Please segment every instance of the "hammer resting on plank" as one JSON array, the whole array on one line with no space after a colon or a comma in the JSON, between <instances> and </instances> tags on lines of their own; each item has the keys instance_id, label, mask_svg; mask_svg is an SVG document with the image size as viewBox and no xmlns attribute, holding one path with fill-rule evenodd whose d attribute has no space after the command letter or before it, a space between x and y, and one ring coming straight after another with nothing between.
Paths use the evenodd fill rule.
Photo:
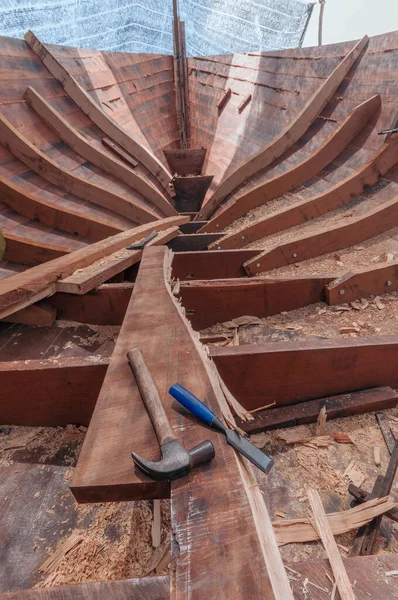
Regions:
<instances>
[{"instance_id":1,"label":"hammer resting on plank","mask_svg":"<svg viewBox=\"0 0 398 600\"><path fill-rule=\"evenodd\" d=\"M208 440L187 451L175 437L158 392L156 385L144 360L142 353L137 347L127 353L129 364L134 374L143 401L156 433L160 446L162 459L156 462L147 460L132 451L132 456L135 464L144 474L156 480L172 480L187 475L193 467L211 460L215 455L213 444Z\"/></svg>"}]
</instances>

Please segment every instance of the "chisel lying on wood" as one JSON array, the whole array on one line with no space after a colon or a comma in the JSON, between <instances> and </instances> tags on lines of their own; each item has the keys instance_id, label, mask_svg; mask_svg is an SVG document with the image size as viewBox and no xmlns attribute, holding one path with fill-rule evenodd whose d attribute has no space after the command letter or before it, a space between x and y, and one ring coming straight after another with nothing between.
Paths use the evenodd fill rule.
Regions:
<instances>
[{"instance_id":1,"label":"chisel lying on wood","mask_svg":"<svg viewBox=\"0 0 398 600\"><path fill-rule=\"evenodd\" d=\"M273 465L273 459L242 436L235 430L228 429L212 411L188 390L179 384L174 384L169 390L169 394L174 398L195 416L215 430L224 434L229 444L244 456L262 471L267 474Z\"/></svg>"}]
</instances>

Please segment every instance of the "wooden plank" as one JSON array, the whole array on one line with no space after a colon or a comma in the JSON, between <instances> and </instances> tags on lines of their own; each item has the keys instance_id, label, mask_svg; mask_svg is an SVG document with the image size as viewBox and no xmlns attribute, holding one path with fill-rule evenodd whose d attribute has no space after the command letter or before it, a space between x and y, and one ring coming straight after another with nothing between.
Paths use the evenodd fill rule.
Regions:
<instances>
[{"instance_id":1,"label":"wooden plank","mask_svg":"<svg viewBox=\"0 0 398 600\"><path fill-rule=\"evenodd\" d=\"M145 207L132 199L121 196L87 180L62 167L28 141L4 116L0 115L0 133L3 145L15 156L35 172L51 183L79 197L92 203L109 209L118 214L128 218L139 224L155 220L159 218L153 210Z\"/></svg>"},{"instance_id":2,"label":"wooden plank","mask_svg":"<svg viewBox=\"0 0 398 600\"><path fill-rule=\"evenodd\" d=\"M202 173L202 169L205 159L207 150L204 148L192 149L194 148L187 148L185 149L172 149L163 151L170 169L171 173L183 176L190 175L199 175Z\"/></svg>"},{"instance_id":3,"label":"wooden plank","mask_svg":"<svg viewBox=\"0 0 398 600\"><path fill-rule=\"evenodd\" d=\"M190 222L180 226L180 229L181 233L188 234L193 234L197 232L199 228L203 226L205 222L196 221L192 221ZM185 214L183 212L179 214Z\"/></svg>"},{"instance_id":4,"label":"wooden plank","mask_svg":"<svg viewBox=\"0 0 398 600\"><path fill-rule=\"evenodd\" d=\"M386 386L354 392L312 400L278 408L271 408L253 413L253 421L238 421L239 427L250 434L270 430L289 427L316 422L322 408L325 407L328 421L334 419L396 407L398 400L398 394L391 388Z\"/></svg>"},{"instance_id":5,"label":"wooden plank","mask_svg":"<svg viewBox=\"0 0 398 600\"><path fill-rule=\"evenodd\" d=\"M345 205L356 196L375 183L393 167L397 160L398 140L398 135L393 141L383 144L365 164L350 175L330 188L326 191L311 198L298 203L290 207L276 212L270 216L259 220L219 241L222 248L237 247L250 243L268 235L287 229L316 218L321 215Z\"/></svg>"},{"instance_id":6,"label":"wooden plank","mask_svg":"<svg viewBox=\"0 0 398 600\"><path fill-rule=\"evenodd\" d=\"M374 113L380 108L381 100L379 95L376 95L354 108L319 148L307 158L297 165L235 197L232 201L204 227L202 231L219 231L252 209L284 194L312 178L334 160L360 132ZM256 223L227 236L221 245L222 249L240 247L263 236L261 232L261 227ZM372 183L376 181L379 174L370 168ZM393 165L396 161L396 151L395 149ZM390 151L391 161L393 153Z\"/></svg>"},{"instance_id":7,"label":"wooden plank","mask_svg":"<svg viewBox=\"0 0 398 600\"><path fill-rule=\"evenodd\" d=\"M82 135L32 87L27 87L23 97L31 107L56 134L78 154L106 172L117 177L159 208L165 216L172 216L177 214L171 205L163 195L149 182L135 173L122 162L92 143ZM119 155L121 154L124 161L129 155L121 149L111 140L105 138L101 141ZM136 167L138 162L133 161Z\"/></svg>"},{"instance_id":8,"label":"wooden plank","mask_svg":"<svg viewBox=\"0 0 398 600\"><path fill-rule=\"evenodd\" d=\"M223 93L220 99L217 104L217 108L219 112L220 113L231 97L232 93L232 92L231 88L227 88Z\"/></svg>"},{"instance_id":9,"label":"wooden plank","mask_svg":"<svg viewBox=\"0 0 398 600\"><path fill-rule=\"evenodd\" d=\"M172 240L167 246L174 252L199 251L205 251L209 245L217 241L221 236L221 234L198 234L194 234L180 235Z\"/></svg>"},{"instance_id":10,"label":"wooden plank","mask_svg":"<svg viewBox=\"0 0 398 600\"><path fill-rule=\"evenodd\" d=\"M201 175L189 176L177 176L173 179L173 183L176 194L174 200L176 208L180 212L196 212L200 210L203 201L209 187L213 179L213 176Z\"/></svg>"},{"instance_id":11,"label":"wooden plank","mask_svg":"<svg viewBox=\"0 0 398 600\"><path fill-rule=\"evenodd\" d=\"M7 314L0 310L0 319L55 292L55 282L59 279L67 277L78 269L83 268L102 258L114 253L132 243L140 240L154 229L158 232L189 221L189 217L177 216L179 217L170 217L158 221L154 224L148 224L128 230L75 251L66 256L48 262L0 281L0 309L6 309L11 312Z\"/></svg>"},{"instance_id":12,"label":"wooden plank","mask_svg":"<svg viewBox=\"0 0 398 600\"><path fill-rule=\"evenodd\" d=\"M153 577L105 582L88 583L73 585L66 585L47 588L20 590L0 595L0 600L169 600L170 596L170 586L169 577L164 576L160 577Z\"/></svg>"},{"instance_id":13,"label":"wooden plank","mask_svg":"<svg viewBox=\"0 0 398 600\"><path fill-rule=\"evenodd\" d=\"M243 264L258 254L258 250L245 249L243 250L220 251L214 250L209 250L204 252L198 251L192 251L174 252L173 257L172 271L174 278L182 280L190 280L219 279L243 277L248 277Z\"/></svg>"},{"instance_id":14,"label":"wooden plank","mask_svg":"<svg viewBox=\"0 0 398 600\"><path fill-rule=\"evenodd\" d=\"M287 150L304 134L332 97L344 78L367 44L369 38L365 35L354 47L327 78L285 129L261 150L242 163L222 181L209 202L202 207L199 219L208 218L222 201L227 196L243 183L270 164Z\"/></svg>"},{"instance_id":15,"label":"wooden plank","mask_svg":"<svg viewBox=\"0 0 398 600\"><path fill-rule=\"evenodd\" d=\"M146 167L162 184L166 189L171 179L171 175L163 165L150 150L142 145L127 134L125 130L121 127L107 114L100 107L74 78L67 71L48 49L47 45L42 43L31 31L28 31L24 38L30 47L44 64L51 74L62 86L68 95L79 107L97 126L107 136L112 139Z\"/></svg>"},{"instance_id":16,"label":"wooden plank","mask_svg":"<svg viewBox=\"0 0 398 600\"><path fill-rule=\"evenodd\" d=\"M378 336L343 339L314 340L225 347L209 347L209 351L223 380L231 392L246 409L251 410L275 401L276 406L294 404L298 402L374 387L387 386L398 387L398 373L395 366L398 355L398 336Z\"/></svg>"},{"instance_id":17,"label":"wooden plank","mask_svg":"<svg viewBox=\"0 0 398 600\"><path fill-rule=\"evenodd\" d=\"M96 358L95 362L90 358L60 358L56 359L0 362L0 423L25 426L65 426L69 423L88 425L108 366L108 360Z\"/></svg>"},{"instance_id":18,"label":"wooden plank","mask_svg":"<svg viewBox=\"0 0 398 600\"><path fill-rule=\"evenodd\" d=\"M39 301L38 303L16 312L9 316L2 319L4 322L17 323L36 326L50 327L55 323L57 312L55 308L47 302L43 301Z\"/></svg>"},{"instance_id":19,"label":"wooden plank","mask_svg":"<svg viewBox=\"0 0 398 600\"><path fill-rule=\"evenodd\" d=\"M391 229L398 220L398 197L396 197L361 215L349 217L342 220L343 224L326 226L316 233L310 233L274 247L270 251L259 254L244 265L248 274L252 275L290 264L302 261L348 247L381 234Z\"/></svg>"},{"instance_id":20,"label":"wooden plank","mask_svg":"<svg viewBox=\"0 0 398 600\"><path fill-rule=\"evenodd\" d=\"M302 277L280 278L233 279L205 281L187 281L181 283L178 294L187 313L187 317L195 329L199 330L246 314L259 317L265 317L277 314L283 311L295 310L313 303L325 301L325 286L332 278L315 276L313 277Z\"/></svg>"},{"instance_id":21,"label":"wooden plank","mask_svg":"<svg viewBox=\"0 0 398 600\"><path fill-rule=\"evenodd\" d=\"M327 554L330 565L340 594L341 600L356 600L355 596L336 542L327 519L320 496L316 490L309 488L307 493L313 514L317 531L318 531Z\"/></svg>"},{"instance_id":22,"label":"wooden plank","mask_svg":"<svg viewBox=\"0 0 398 600\"><path fill-rule=\"evenodd\" d=\"M180 441L188 448L204 440L203 428L186 420L182 414L171 409L172 400L168 393L169 386L177 381L184 385L216 411L220 410L218 397L212 386L204 357L200 356L196 344L166 283L168 258L163 247L153 247L145 250L132 297L85 440L72 483L72 490L78 501L117 500L167 496L170 484L148 480L133 470L130 453L132 449L145 457L156 459L159 452L154 433L126 358L126 352L133 347L139 347L155 381L171 423ZM212 463L197 468L193 474L172 483L171 497L173 534L180 550L176 563L172 598L182 600L189 596L197 598L264 598L268 583L264 560L269 564L269 547L279 562L269 574L273 583L278 576L287 595L275 594L276 599L292 598L285 573L283 579L278 568L282 564L274 538L265 539L262 531L264 501L258 488L247 486L246 467L218 435L206 430L206 436L215 444L216 456Z\"/></svg>"},{"instance_id":23,"label":"wooden plank","mask_svg":"<svg viewBox=\"0 0 398 600\"><path fill-rule=\"evenodd\" d=\"M350 272L334 280L327 285L325 290L327 303L334 306L343 302L350 302L371 295L381 295L388 292L393 292L398 290L398 261L392 261L387 263L377 263L369 267Z\"/></svg>"},{"instance_id":24,"label":"wooden plank","mask_svg":"<svg viewBox=\"0 0 398 600\"><path fill-rule=\"evenodd\" d=\"M138 162L129 154L114 142L110 139L105 136L102 140L103 145L109 149L120 158L127 163L133 168L138 167Z\"/></svg>"},{"instance_id":25,"label":"wooden plank","mask_svg":"<svg viewBox=\"0 0 398 600\"><path fill-rule=\"evenodd\" d=\"M83 269L79 269L78 272L56 282L56 288L57 292L76 294L80 295L85 294L109 279L140 261L142 256L143 250L122 249L94 263ZM175 238L178 235L179 229L177 225L160 233L146 245L148 246L165 244L170 240Z\"/></svg>"},{"instance_id":26,"label":"wooden plank","mask_svg":"<svg viewBox=\"0 0 398 600\"><path fill-rule=\"evenodd\" d=\"M133 290L134 284L129 282L115 283L104 284L82 296L78 296L74 294L60 293L54 294L48 301L57 312L59 319L67 320L86 324L103 325L121 325ZM17 313L12 316L16 317Z\"/></svg>"},{"instance_id":27,"label":"wooden plank","mask_svg":"<svg viewBox=\"0 0 398 600\"><path fill-rule=\"evenodd\" d=\"M97 241L118 233L122 229L111 225L104 220L87 216L82 213L69 209L65 209L60 206L48 202L37 195L26 191L21 188L13 182L7 179L0 174L0 184L1 202L22 215L51 227Z\"/></svg>"},{"instance_id":28,"label":"wooden plank","mask_svg":"<svg viewBox=\"0 0 398 600\"><path fill-rule=\"evenodd\" d=\"M29 266L35 266L66 255L73 250L69 247L62 247L43 243L39 241L33 240L4 231L3 236L6 242L6 247L4 257L5 260Z\"/></svg>"}]
</instances>

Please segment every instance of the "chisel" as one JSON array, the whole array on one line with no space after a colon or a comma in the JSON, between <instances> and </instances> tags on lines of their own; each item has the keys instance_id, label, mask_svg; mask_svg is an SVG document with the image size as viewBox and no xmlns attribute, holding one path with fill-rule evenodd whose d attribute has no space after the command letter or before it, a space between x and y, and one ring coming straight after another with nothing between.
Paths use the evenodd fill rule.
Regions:
<instances>
[{"instance_id":1,"label":"chisel","mask_svg":"<svg viewBox=\"0 0 398 600\"><path fill-rule=\"evenodd\" d=\"M174 384L169 390L169 394L174 398L195 416L215 430L224 434L229 444L249 460L263 472L267 474L273 465L273 459L261 450L255 446L247 439L242 436L235 430L228 429L212 411L188 390L179 384Z\"/></svg>"}]
</instances>

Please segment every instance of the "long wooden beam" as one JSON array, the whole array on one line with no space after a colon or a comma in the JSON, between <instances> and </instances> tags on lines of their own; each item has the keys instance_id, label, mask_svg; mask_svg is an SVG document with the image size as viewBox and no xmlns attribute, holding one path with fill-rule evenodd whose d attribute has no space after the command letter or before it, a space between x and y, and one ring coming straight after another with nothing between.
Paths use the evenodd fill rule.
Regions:
<instances>
[{"instance_id":1,"label":"long wooden beam","mask_svg":"<svg viewBox=\"0 0 398 600\"><path fill-rule=\"evenodd\" d=\"M208 218L222 201L227 196L251 177L269 165L274 160L280 156L294 144L306 131L330 100L348 72L367 44L369 38L365 35L339 64L284 130L268 144L258 152L242 163L221 183L208 203L203 206L199 214L198 219Z\"/></svg>"},{"instance_id":2,"label":"long wooden beam","mask_svg":"<svg viewBox=\"0 0 398 600\"><path fill-rule=\"evenodd\" d=\"M225 209L214 217L201 231L219 231L252 209L282 195L312 178L329 164L338 156L363 128L374 113L380 108L381 100L379 95L375 95L352 110L329 137L323 145L302 162L281 174L276 176L237 196L226 204ZM246 243L246 239L238 235L236 239L244 243L233 245L226 243L220 244L222 248L240 247Z\"/></svg>"},{"instance_id":3,"label":"long wooden beam","mask_svg":"<svg viewBox=\"0 0 398 600\"><path fill-rule=\"evenodd\" d=\"M324 192L273 214L233 233L220 240L219 244L221 248L239 247L257 240L268 235L296 226L342 206L360 194L368 187L374 184L394 166L398 159L398 136L394 136L394 139L382 145L367 162L353 173Z\"/></svg>"},{"instance_id":4,"label":"long wooden beam","mask_svg":"<svg viewBox=\"0 0 398 600\"><path fill-rule=\"evenodd\" d=\"M377 263L370 267L366 267L355 271L351 271L329 283L326 288L326 300L329 305L335 305L356 300L371 295L378 295L391 292L398 290L398 260L387 263Z\"/></svg>"},{"instance_id":5,"label":"long wooden beam","mask_svg":"<svg viewBox=\"0 0 398 600\"><path fill-rule=\"evenodd\" d=\"M13 209L18 213L22 215L51 227L97 241L120 232L121 228L109 224L104 220L88 216L76 211L70 210L49 202L32 193L27 192L11 181L0 175L0 186L1 202Z\"/></svg>"},{"instance_id":6,"label":"long wooden beam","mask_svg":"<svg viewBox=\"0 0 398 600\"><path fill-rule=\"evenodd\" d=\"M72 483L72 490L79 501L94 501L156 497L169 494L169 484L150 480L134 471L130 453L132 449L143 456L155 459L159 452L154 432L126 358L126 352L133 347L139 347L155 381L172 426L187 449L204 440L203 428L171 408L172 400L168 393L169 386L178 381L218 412L220 400L207 358L198 347L167 284L168 258L165 247L154 247L145 250L132 297L110 363L84 443ZM171 483L171 518L173 535L181 553L176 561L172 587L174 599L193 597L198 600L221 597L230 599L273 597L269 594L267 571L277 600L293 600L276 542L269 516L259 489L248 479L250 470L219 435L207 430L206 435L214 445L217 458L211 463L197 468L190 475Z\"/></svg>"},{"instance_id":7,"label":"long wooden beam","mask_svg":"<svg viewBox=\"0 0 398 600\"><path fill-rule=\"evenodd\" d=\"M228 320L244 315L264 317L295 309L301 308L313 303L325 301L325 285L332 281L332 277L317 276L309 277L275 278L237 279L228 279L224 280L181 282L178 294L186 311L186 315L195 329L203 329Z\"/></svg>"},{"instance_id":8,"label":"long wooden beam","mask_svg":"<svg viewBox=\"0 0 398 600\"><path fill-rule=\"evenodd\" d=\"M0 115L0 129L1 143L15 156L30 168L51 183L79 197L92 203L109 209L118 214L128 218L139 224L153 221L159 218L157 214L149 208L142 206L137 202L129 198L121 196L87 180L62 167L28 141L4 116Z\"/></svg>"},{"instance_id":9,"label":"long wooden beam","mask_svg":"<svg viewBox=\"0 0 398 600\"><path fill-rule=\"evenodd\" d=\"M56 359L0 362L0 423L25 426L65 426L71 422L88 426L108 365L108 359L104 359L93 361L88 358L60 358Z\"/></svg>"},{"instance_id":10,"label":"long wooden beam","mask_svg":"<svg viewBox=\"0 0 398 600\"><path fill-rule=\"evenodd\" d=\"M67 94L92 121L108 136L128 152L146 167L162 184L166 189L171 180L171 175L164 166L149 149L145 147L128 135L126 131L118 125L116 121L104 112L100 107L74 78L51 53L46 44L42 44L32 31L28 31L25 36L25 40L49 71L54 78L61 84Z\"/></svg>"},{"instance_id":11,"label":"long wooden beam","mask_svg":"<svg viewBox=\"0 0 398 600\"><path fill-rule=\"evenodd\" d=\"M8 232L3 232L3 236L6 242L6 247L4 257L5 260L29 266L33 266L41 264L48 261L53 260L70 253L72 249L69 247L62 247L43 243L39 241L33 240L12 234Z\"/></svg>"},{"instance_id":12,"label":"long wooden beam","mask_svg":"<svg viewBox=\"0 0 398 600\"><path fill-rule=\"evenodd\" d=\"M302 261L338 250L346 248L390 230L398 220L398 196L369 211L362 215L344 218L344 224L327 226L317 233L311 233L274 247L270 251L266 251L249 260L244 266L249 276L265 271Z\"/></svg>"},{"instance_id":13,"label":"long wooden beam","mask_svg":"<svg viewBox=\"0 0 398 600\"><path fill-rule=\"evenodd\" d=\"M230 391L247 410L252 410L269 403L275 402L277 406L291 404L335 394L346 393L372 387L389 386L396 388L398 384L398 372L396 365L398 358L398 336L379 336L344 339L312 340L306 341L223 347L209 347L210 353L220 374Z\"/></svg>"},{"instance_id":14,"label":"long wooden beam","mask_svg":"<svg viewBox=\"0 0 398 600\"><path fill-rule=\"evenodd\" d=\"M163 195L149 182L138 175L130 168L122 162L100 148L93 144L82 135L32 87L28 87L25 92L23 97L30 106L55 133L78 154L106 172L118 178L125 183L138 192L145 198L153 203L166 216L172 216L177 214L177 212Z\"/></svg>"},{"instance_id":15,"label":"long wooden beam","mask_svg":"<svg viewBox=\"0 0 398 600\"><path fill-rule=\"evenodd\" d=\"M75 251L66 256L48 262L12 276L0 281L0 310L0 318L1 318L54 293L56 281L69 276L78 269L83 268L102 258L120 250L128 245L141 240L153 230L161 231L188 221L189 217L181 216L177 217L171 217L128 230Z\"/></svg>"},{"instance_id":16,"label":"long wooden beam","mask_svg":"<svg viewBox=\"0 0 398 600\"><path fill-rule=\"evenodd\" d=\"M245 249L243 250L235 250L225 251L209 250L204 252L198 251L191 251L177 252L173 254L172 274L175 279L184 280L206 280L232 278L243 277L248 277L243 264L258 254L258 250Z\"/></svg>"}]
</instances>

